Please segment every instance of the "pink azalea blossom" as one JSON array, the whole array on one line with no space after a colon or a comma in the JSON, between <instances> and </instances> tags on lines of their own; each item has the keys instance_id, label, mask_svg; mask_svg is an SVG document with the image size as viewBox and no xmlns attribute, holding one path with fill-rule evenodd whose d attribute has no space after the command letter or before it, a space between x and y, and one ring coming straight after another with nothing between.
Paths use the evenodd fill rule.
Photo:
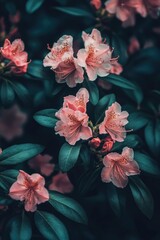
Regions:
<instances>
[{"instance_id":1,"label":"pink azalea blossom","mask_svg":"<svg viewBox=\"0 0 160 240\"><path fill-rule=\"evenodd\" d=\"M54 170L55 165L51 163L50 162L51 158L52 160L52 156L46 154L44 155L38 154L40 155L38 155L30 160L29 162L29 166L33 169L40 171L41 174L45 176L47 176L51 175L51 174Z\"/></svg>"},{"instance_id":2,"label":"pink azalea blossom","mask_svg":"<svg viewBox=\"0 0 160 240\"><path fill-rule=\"evenodd\" d=\"M5 108L0 109L0 136L4 137L5 139L9 141L18 136L20 136L23 134L23 130L22 127L26 121L27 117L27 116L25 113L21 112L18 106L19 105L15 105L8 109L3 109Z\"/></svg>"},{"instance_id":3,"label":"pink azalea blossom","mask_svg":"<svg viewBox=\"0 0 160 240\"><path fill-rule=\"evenodd\" d=\"M115 14L118 19L125 23L126 26L130 25L134 25L135 23L135 13L139 13L142 17L146 17L147 13L146 7L145 6L143 2L143 0L108 0L110 1L106 1L105 6L107 11L111 14Z\"/></svg>"},{"instance_id":4,"label":"pink azalea blossom","mask_svg":"<svg viewBox=\"0 0 160 240\"><path fill-rule=\"evenodd\" d=\"M73 186L68 177L66 173L59 173L52 178L52 182L49 186L49 190L52 190L57 191L64 194L67 193L68 193L72 192L74 187Z\"/></svg>"},{"instance_id":5,"label":"pink azalea blossom","mask_svg":"<svg viewBox=\"0 0 160 240\"><path fill-rule=\"evenodd\" d=\"M91 0L90 3L93 7L95 7L96 10L99 10L100 9L102 4L101 0Z\"/></svg>"},{"instance_id":6,"label":"pink azalea blossom","mask_svg":"<svg viewBox=\"0 0 160 240\"><path fill-rule=\"evenodd\" d=\"M98 138L94 138L89 141L89 144L91 147L96 149L97 148L100 146L101 142L100 138L96 137Z\"/></svg>"},{"instance_id":7,"label":"pink azalea blossom","mask_svg":"<svg viewBox=\"0 0 160 240\"><path fill-rule=\"evenodd\" d=\"M110 73L114 74L119 75L123 72L123 68L121 64L117 62L117 60L113 61L112 62L112 66L110 72Z\"/></svg>"},{"instance_id":8,"label":"pink azalea blossom","mask_svg":"<svg viewBox=\"0 0 160 240\"><path fill-rule=\"evenodd\" d=\"M60 136L64 136L67 142L71 145L75 145L75 143L81 139L86 140L92 137L92 132L90 128L88 126L88 116L87 114L77 110L75 111L72 109L64 107L65 108L61 108L56 114L56 117L60 119L56 124L55 128L56 134L59 134Z\"/></svg>"},{"instance_id":9,"label":"pink azalea blossom","mask_svg":"<svg viewBox=\"0 0 160 240\"><path fill-rule=\"evenodd\" d=\"M67 107L73 110L77 110L83 112L81 113L86 112L86 105L89 100L89 94L87 90L88 89L82 88L77 92L76 97L72 95L70 95L66 97L64 97L64 100L63 107Z\"/></svg>"},{"instance_id":10,"label":"pink azalea blossom","mask_svg":"<svg viewBox=\"0 0 160 240\"><path fill-rule=\"evenodd\" d=\"M127 118L128 116L128 112L124 111L121 112L121 105L116 102L115 102L106 110L105 115L104 121L99 125L99 132L100 134L104 134L108 133L114 142L115 141L122 142L126 136L126 131L124 127L128 122Z\"/></svg>"},{"instance_id":11,"label":"pink azalea blossom","mask_svg":"<svg viewBox=\"0 0 160 240\"><path fill-rule=\"evenodd\" d=\"M77 54L78 59L78 63L80 66L85 68L88 76L89 80L93 81L96 80L97 76L103 77L108 75L110 71L111 67L111 59L112 51L109 46L108 44L101 43L101 36L98 30L93 29L91 35L85 34L83 31L82 37L84 41L85 49L80 49Z\"/></svg>"},{"instance_id":12,"label":"pink azalea blossom","mask_svg":"<svg viewBox=\"0 0 160 240\"><path fill-rule=\"evenodd\" d=\"M14 183L13 183L9 191L9 196L14 199L17 200L24 201L25 209L26 211L30 211L32 212L36 211L37 207L36 205L39 204L43 203L49 200L49 194L47 190L44 186L45 185L45 181L43 177L39 174L34 174L30 175L25 172L21 170L20 169L17 179L18 180Z\"/></svg>"},{"instance_id":13,"label":"pink azalea blossom","mask_svg":"<svg viewBox=\"0 0 160 240\"><path fill-rule=\"evenodd\" d=\"M11 61L9 64L13 73L20 74L25 73L27 70L29 62L27 62L28 56L27 52L24 51L24 44L22 40L21 39L17 39L12 42L12 43L7 39L6 38L3 46L1 49L1 53L4 58L11 60Z\"/></svg>"},{"instance_id":14,"label":"pink azalea blossom","mask_svg":"<svg viewBox=\"0 0 160 240\"><path fill-rule=\"evenodd\" d=\"M122 154L121 154L114 152L108 154L104 157L103 161L104 167L102 170L101 175L102 181L107 183L112 182L116 187L123 188L127 185L128 181L128 176L132 175L136 175L140 173L139 167L137 163L134 159L134 154L133 149L126 147L124 148L123 149Z\"/></svg>"},{"instance_id":15,"label":"pink azalea blossom","mask_svg":"<svg viewBox=\"0 0 160 240\"><path fill-rule=\"evenodd\" d=\"M103 139L103 144L101 152L104 153L111 151L112 148L114 143L112 139L110 138L112 137L105 137L107 138Z\"/></svg>"},{"instance_id":16,"label":"pink azalea blossom","mask_svg":"<svg viewBox=\"0 0 160 240\"><path fill-rule=\"evenodd\" d=\"M49 50L51 50L44 59L43 64L46 67L51 67L51 68L56 74L56 80L58 83L62 83L66 82L69 87L75 87L77 83L79 83L83 82L84 78L83 76L84 72L82 68L78 65L77 60L77 59L73 57L73 49L72 44L73 46L73 40L72 36L64 35L59 39L57 43L54 43L52 48Z\"/></svg>"}]
</instances>

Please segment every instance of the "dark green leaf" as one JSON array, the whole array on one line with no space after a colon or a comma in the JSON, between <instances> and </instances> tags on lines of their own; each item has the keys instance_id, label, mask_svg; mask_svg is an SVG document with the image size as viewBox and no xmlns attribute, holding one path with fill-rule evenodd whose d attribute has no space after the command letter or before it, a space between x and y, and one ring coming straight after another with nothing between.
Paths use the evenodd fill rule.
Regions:
<instances>
[{"instance_id":1,"label":"dark green leaf","mask_svg":"<svg viewBox=\"0 0 160 240\"><path fill-rule=\"evenodd\" d=\"M102 80L104 80L108 82L113 84L114 85L118 86L122 88L133 90L135 89L135 87L134 83L133 83L130 81L119 75L111 74L110 74L106 77L102 78Z\"/></svg>"},{"instance_id":2,"label":"dark green leaf","mask_svg":"<svg viewBox=\"0 0 160 240\"><path fill-rule=\"evenodd\" d=\"M40 125L51 128L54 128L56 124L57 120L56 116L55 118L55 113L59 110L53 109L46 109L44 110L38 111L33 117L35 121L37 121Z\"/></svg>"},{"instance_id":3,"label":"dark green leaf","mask_svg":"<svg viewBox=\"0 0 160 240\"><path fill-rule=\"evenodd\" d=\"M46 79L44 80L48 79L48 75L46 74L45 69L43 65L43 62L39 60L32 60L30 64L28 65L27 74L28 74L34 77L35 78L42 79Z\"/></svg>"},{"instance_id":4,"label":"dark green leaf","mask_svg":"<svg viewBox=\"0 0 160 240\"><path fill-rule=\"evenodd\" d=\"M61 11L70 15L76 16L79 17L86 17L93 18L92 14L89 12L83 9L71 7L54 7L54 9Z\"/></svg>"},{"instance_id":5,"label":"dark green leaf","mask_svg":"<svg viewBox=\"0 0 160 240\"><path fill-rule=\"evenodd\" d=\"M6 107L10 105L14 101L15 97L15 94L10 84L8 83L10 82L4 81L1 86L0 97L1 95L1 100L2 104Z\"/></svg>"},{"instance_id":6,"label":"dark green leaf","mask_svg":"<svg viewBox=\"0 0 160 240\"><path fill-rule=\"evenodd\" d=\"M138 130L142 128L148 123L149 119L148 120L148 115L142 112L133 112L135 113L130 113L128 119L129 123L127 124L126 128L134 131Z\"/></svg>"},{"instance_id":7,"label":"dark green leaf","mask_svg":"<svg viewBox=\"0 0 160 240\"><path fill-rule=\"evenodd\" d=\"M144 215L145 215L150 219L152 217L153 213L154 205L153 198L149 190L146 186L141 180L140 178L136 177L130 177L131 180L129 184L131 189L134 200L139 209L141 210Z\"/></svg>"},{"instance_id":8,"label":"dark green leaf","mask_svg":"<svg viewBox=\"0 0 160 240\"><path fill-rule=\"evenodd\" d=\"M19 173L18 170L10 169L11 170L7 170L0 172L0 186L4 191L8 193L9 191L10 186L16 181L18 174Z\"/></svg>"},{"instance_id":9,"label":"dark green leaf","mask_svg":"<svg viewBox=\"0 0 160 240\"><path fill-rule=\"evenodd\" d=\"M89 92L89 99L92 104L95 105L98 103L99 99L99 91L95 83L91 81L87 80L86 81L85 80L83 84L85 88L86 87Z\"/></svg>"},{"instance_id":10,"label":"dark green leaf","mask_svg":"<svg viewBox=\"0 0 160 240\"><path fill-rule=\"evenodd\" d=\"M29 92L27 88L21 84L17 82L14 82L13 87L15 92L18 97L22 102L26 102L30 101L30 96Z\"/></svg>"},{"instance_id":11,"label":"dark green leaf","mask_svg":"<svg viewBox=\"0 0 160 240\"><path fill-rule=\"evenodd\" d=\"M82 145L80 153L80 157L82 160L84 164L84 166L88 167L90 163L90 154L91 156L90 152L91 153L89 149L86 145Z\"/></svg>"},{"instance_id":12,"label":"dark green leaf","mask_svg":"<svg viewBox=\"0 0 160 240\"><path fill-rule=\"evenodd\" d=\"M26 7L26 11L29 13L33 13L34 12L39 8L41 8L39 7L43 4L44 0L27 0Z\"/></svg>"},{"instance_id":13,"label":"dark green leaf","mask_svg":"<svg viewBox=\"0 0 160 240\"><path fill-rule=\"evenodd\" d=\"M59 212L66 217L72 220L73 221L80 223L87 224L87 217L84 211L80 205L74 200L59 193L55 192L50 192L50 197L49 201L52 206Z\"/></svg>"},{"instance_id":14,"label":"dark green leaf","mask_svg":"<svg viewBox=\"0 0 160 240\"><path fill-rule=\"evenodd\" d=\"M156 162L151 158L149 156L139 152L135 152L134 158L137 162L138 163L141 170L151 174L160 176L160 169Z\"/></svg>"},{"instance_id":15,"label":"dark green leaf","mask_svg":"<svg viewBox=\"0 0 160 240\"><path fill-rule=\"evenodd\" d=\"M129 134L131 135L127 135L123 142L116 142L113 147L112 150L112 151L116 151L121 150L125 147L128 146L126 147L134 148L140 144L141 142L141 140L138 135L134 134Z\"/></svg>"},{"instance_id":16,"label":"dark green leaf","mask_svg":"<svg viewBox=\"0 0 160 240\"><path fill-rule=\"evenodd\" d=\"M115 95L114 94L111 94L107 95L101 98L95 108L95 115L96 123L98 123L103 120L104 116L105 116L105 112L108 108L110 106L116 101Z\"/></svg>"},{"instance_id":17,"label":"dark green leaf","mask_svg":"<svg viewBox=\"0 0 160 240\"><path fill-rule=\"evenodd\" d=\"M63 172L67 172L68 171L72 168L73 168L73 167L77 161L79 156L81 145L79 144L73 146L68 144L69 143L64 143L61 148L59 154L59 164L60 168Z\"/></svg>"},{"instance_id":18,"label":"dark green leaf","mask_svg":"<svg viewBox=\"0 0 160 240\"><path fill-rule=\"evenodd\" d=\"M20 163L29 159L32 158L40 153L44 150L44 147L42 145L27 143L25 144L14 145L4 150L0 156L0 165L12 165Z\"/></svg>"},{"instance_id":19,"label":"dark green leaf","mask_svg":"<svg viewBox=\"0 0 160 240\"><path fill-rule=\"evenodd\" d=\"M148 146L150 150L155 156L159 157L160 155L160 120L156 119L156 120L149 122L145 129L145 139Z\"/></svg>"},{"instance_id":20,"label":"dark green leaf","mask_svg":"<svg viewBox=\"0 0 160 240\"><path fill-rule=\"evenodd\" d=\"M43 236L46 240L69 240L68 234L66 229L62 222L56 217L53 215L49 213L41 211L37 211L34 216L35 217L35 221L36 227L37 227L39 231Z\"/></svg>"},{"instance_id":21,"label":"dark green leaf","mask_svg":"<svg viewBox=\"0 0 160 240\"><path fill-rule=\"evenodd\" d=\"M32 236L32 233L31 224L28 218L23 211L22 215L17 216L11 219L11 220L8 227L9 229L10 235L10 239L13 240L30 240Z\"/></svg>"}]
</instances>

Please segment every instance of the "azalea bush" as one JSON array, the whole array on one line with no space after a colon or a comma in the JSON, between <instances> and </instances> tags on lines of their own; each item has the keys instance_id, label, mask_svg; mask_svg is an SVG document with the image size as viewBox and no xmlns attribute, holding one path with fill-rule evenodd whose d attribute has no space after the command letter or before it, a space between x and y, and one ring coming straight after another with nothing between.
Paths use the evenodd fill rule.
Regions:
<instances>
[{"instance_id":1,"label":"azalea bush","mask_svg":"<svg viewBox=\"0 0 160 240\"><path fill-rule=\"evenodd\" d=\"M160 0L85 0L81 1L63 0L50 1L46 0L28 0L24 1L12 0L0 0L0 218L0 239L11 240L50 239L61 240L102 240L107 239L116 240L120 238L128 240L160 240L159 224L160 220L160 210L159 206L160 194L160 159L160 48Z\"/></svg>"}]
</instances>

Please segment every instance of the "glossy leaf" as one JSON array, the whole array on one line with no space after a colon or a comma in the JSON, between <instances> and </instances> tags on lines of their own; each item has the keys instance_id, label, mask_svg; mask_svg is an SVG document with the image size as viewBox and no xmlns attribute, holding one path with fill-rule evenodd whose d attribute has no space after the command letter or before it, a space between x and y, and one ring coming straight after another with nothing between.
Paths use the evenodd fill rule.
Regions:
<instances>
[{"instance_id":1,"label":"glossy leaf","mask_svg":"<svg viewBox=\"0 0 160 240\"><path fill-rule=\"evenodd\" d=\"M35 216L34 214L35 222L36 226L39 231L46 240L69 240L68 234L66 229L62 222L56 217L52 214L42 211L36 211Z\"/></svg>"},{"instance_id":2,"label":"glossy leaf","mask_svg":"<svg viewBox=\"0 0 160 240\"><path fill-rule=\"evenodd\" d=\"M83 9L72 7L54 7L54 9L55 9L68 14L71 15L79 17L86 17L93 18L92 14L89 12Z\"/></svg>"},{"instance_id":3,"label":"glossy leaf","mask_svg":"<svg viewBox=\"0 0 160 240\"><path fill-rule=\"evenodd\" d=\"M87 80L83 83L83 84L86 89L87 87L87 89L89 92L89 101L94 105L96 105L98 103L99 99L99 91L95 83L91 81Z\"/></svg>"},{"instance_id":4,"label":"glossy leaf","mask_svg":"<svg viewBox=\"0 0 160 240\"><path fill-rule=\"evenodd\" d=\"M60 169L64 172L66 172L70 170L76 163L78 159L80 151L81 145L79 144L73 146L68 144L69 143L64 143L61 148L59 154L59 163Z\"/></svg>"},{"instance_id":5,"label":"glossy leaf","mask_svg":"<svg viewBox=\"0 0 160 240\"><path fill-rule=\"evenodd\" d=\"M43 4L44 0L27 0L26 7L26 11L29 13L33 13L34 12L39 8L41 8L39 7Z\"/></svg>"},{"instance_id":6,"label":"glossy leaf","mask_svg":"<svg viewBox=\"0 0 160 240\"><path fill-rule=\"evenodd\" d=\"M61 194L56 192L51 192L50 190L50 196L49 203L59 212L66 217L72 220L73 221L84 224L87 224L87 217L84 211L80 205L74 200Z\"/></svg>"},{"instance_id":7,"label":"glossy leaf","mask_svg":"<svg viewBox=\"0 0 160 240\"><path fill-rule=\"evenodd\" d=\"M25 144L14 145L8 148L3 150L2 154L0 154L0 165L12 165L20 163L29 159L32 158L40 153L44 150L44 147L42 145L27 143Z\"/></svg>"},{"instance_id":8,"label":"glossy leaf","mask_svg":"<svg viewBox=\"0 0 160 240\"><path fill-rule=\"evenodd\" d=\"M121 151L124 147L128 146L126 147L134 148L138 146L141 142L141 140L139 136L135 134L129 134L131 135L127 135L123 142L116 142L113 146L112 150L110 151Z\"/></svg>"},{"instance_id":9,"label":"glossy leaf","mask_svg":"<svg viewBox=\"0 0 160 240\"><path fill-rule=\"evenodd\" d=\"M4 81L1 86L0 93L1 101L3 105L7 107L8 106L10 106L13 102L15 98L15 94L13 89L11 85L8 83L10 82Z\"/></svg>"},{"instance_id":10,"label":"glossy leaf","mask_svg":"<svg viewBox=\"0 0 160 240\"><path fill-rule=\"evenodd\" d=\"M36 121L41 125L45 127L54 128L55 124L56 126L57 118L55 117L55 113L58 111L55 109L45 109L40 111L39 111L36 113L35 114L33 117L35 121Z\"/></svg>"},{"instance_id":11,"label":"glossy leaf","mask_svg":"<svg viewBox=\"0 0 160 240\"><path fill-rule=\"evenodd\" d=\"M147 124L149 120L148 115L142 112L132 112L134 113L130 113L128 119L129 123L127 124L126 129L129 129L134 131L138 130L142 128Z\"/></svg>"}]
</instances>

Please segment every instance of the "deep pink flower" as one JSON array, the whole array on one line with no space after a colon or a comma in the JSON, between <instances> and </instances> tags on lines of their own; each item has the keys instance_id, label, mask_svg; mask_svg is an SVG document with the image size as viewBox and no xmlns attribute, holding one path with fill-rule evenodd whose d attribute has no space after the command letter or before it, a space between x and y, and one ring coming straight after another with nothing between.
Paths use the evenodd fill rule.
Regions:
<instances>
[{"instance_id":1,"label":"deep pink flower","mask_svg":"<svg viewBox=\"0 0 160 240\"><path fill-rule=\"evenodd\" d=\"M23 132L22 126L23 126L26 121L27 117L28 116L24 113L22 113L17 105L15 105L8 109L0 109L0 136L4 137L5 139L9 141L18 136L21 136Z\"/></svg>"},{"instance_id":2,"label":"deep pink flower","mask_svg":"<svg viewBox=\"0 0 160 240\"><path fill-rule=\"evenodd\" d=\"M36 211L37 207L36 205L39 204L43 203L49 200L49 194L47 190L44 186L45 185L45 181L43 177L39 174L34 174L30 175L25 172L21 170L20 170L17 179L18 180L14 183L13 183L9 191L9 196L14 199L17 200L24 201L25 206L25 210L33 212Z\"/></svg>"},{"instance_id":3,"label":"deep pink flower","mask_svg":"<svg viewBox=\"0 0 160 240\"><path fill-rule=\"evenodd\" d=\"M52 178L52 182L49 186L49 190L52 190L57 191L64 194L67 193L68 193L72 192L74 187L73 186L68 177L66 173L59 173Z\"/></svg>"},{"instance_id":4,"label":"deep pink flower","mask_svg":"<svg viewBox=\"0 0 160 240\"><path fill-rule=\"evenodd\" d=\"M17 74L21 74L26 72L28 67L29 62L27 62L28 56L27 52L24 51L24 44L22 40L21 39L17 39L12 42L12 43L7 39L6 38L3 46L1 49L1 53L4 58L11 60L10 64L12 71L13 72Z\"/></svg>"},{"instance_id":5,"label":"deep pink flower","mask_svg":"<svg viewBox=\"0 0 160 240\"><path fill-rule=\"evenodd\" d=\"M62 83L66 82L69 87L75 87L77 83L79 83L83 82L84 78L83 76L84 72L82 68L78 65L77 60L77 59L73 57L73 49L72 44L73 46L73 40L72 36L63 35L56 44L55 42L53 46L50 50L51 50L44 59L43 64L46 67L51 67L51 68L56 74L56 80L58 83Z\"/></svg>"},{"instance_id":6,"label":"deep pink flower","mask_svg":"<svg viewBox=\"0 0 160 240\"><path fill-rule=\"evenodd\" d=\"M81 139L86 140L92 137L92 132L90 128L88 126L88 116L87 114L77 110L75 111L69 108L62 108L56 113L56 117L60 119L56 124L55 128L56 134L59 134L60 136L64 136L67 142L72 145L76 145L74 144Z\"/></svg>"},{"instance_id":7,"label":"deep pink flower","mask_svg":"<svg viewBox=\"0 0 160 240\"><path fill-rule=\"evenodd\" d=\"M95 149L99 147L101 142L100 138L96 137L98 138L94 138L89 141L89 145L93 148L95 148Z\"/></svg>"},{"instance_id":8,"label":"deep pink flower","mask_svg":"<svg viewBox=\"0 0 160 240\"><path fill-rule=\"evenodd\" d=\"M43 155L40 154L35 157L31 159L30 158L29 165L30 167L36 170L40 171L41 174L45 176L47 176L51 175L51 174L54 170L55 165L51 163L50 162L51 158L52 160L52 156L46 154L44 155Z\"/></svg>"},{"instance_id":9,"label":"deep pink flower","mask_svg":"<svg viewBox=\"0 0 160 240\"><path fill-rule=\"evenodd\" d=\"M118 75L122 73L123 72L123 68L121 64L116 61L118 60L113 60L115 61L111 61L112 65L110 72L110 73Z\"/></svg>"},{"instance_id":10,"label":"deep pink flower","mask_svg":"<svg viewBox=\"0 0 160 240\"><path fill-rule=\"evenodd\" d=\"M103 144L101 152L104 153L111 151L112 148L114 143L112 139L110 138L112 137L107 137L103 140Z\"/></svg>"},{"instance_id":11,"label":"deep pink flower","mask_svg":"<svg viewBox=\"0 0 160 240\"><path fill-rule=\"evenodd\" d=\"M108 75L110 71L111 67L111 59L112 51L109 46L108 44L101 43L101 36L99 31L94 29L93 30L90 36L86 34L83 32L82 36L84 41L85 49L80 49L77 54L78 59L78 63L80 66L85 68L88 76L89 80L93 81L96 80L97 76L99 76L103 77ZM94 30L94 35L93 33Z\"/></svg>"},{"instance_id":12,"label":"deep pink flower","mask_svg":"<svg viewBox=\"0 0 160 240\"><path fill-rule=\"evenodd\" d=\"M126 131L124 127L128 122L127 118L128 116L128 112L124 111L121 112L121 105L116 102L115 102L106 110L105 115L104 121L99 125L99 132L100 134L104 134L108 133L114 142L115 141L122 142L126 136Z\"/></svg>"},{"instance_id":13,"label":"deep pink flower","mask_svg":"<svg viewBox=\"0 0 160 240\"><path fill-rule=\"evenodd\" d=\"M86 112L86 105L89 100L89 94L87 90L88 89L82 88L77 92L76 97L72 95L70 95L66 97L64 97L64 100L63 107L67 107L73 110L77 110L83 112L81 113Z\"/></svg>"},{"instance_id":14,"label":"deep pink flower","mask_svg":"<svg viewBox=\"0 0 160 240\"><path fill-rule=\"evenodd\" d=\"M90 4L94 7L95 7L96 10L99 10L100 9L102 4L101 0L90 0Z\"/></svg>"},{"instance_id":15,"label":"deep pink flower","mask_svg":"<svg viewBox=\"0 0 160 240\"><path fill-rule=\"evenodd\" d=\"M133 149L126 147L124 148L123 149L122 154L121 154L114 152L108 154L104 157L103 161L104 167L102 170L101 175L102 181L107 183L111 182L116 186L120 188L124 188L127 185L128 181L128 176L132 175L136 175L140 173L139 167L137 163L134 159L134 154Z\"/></svg>"}]
</instances>

